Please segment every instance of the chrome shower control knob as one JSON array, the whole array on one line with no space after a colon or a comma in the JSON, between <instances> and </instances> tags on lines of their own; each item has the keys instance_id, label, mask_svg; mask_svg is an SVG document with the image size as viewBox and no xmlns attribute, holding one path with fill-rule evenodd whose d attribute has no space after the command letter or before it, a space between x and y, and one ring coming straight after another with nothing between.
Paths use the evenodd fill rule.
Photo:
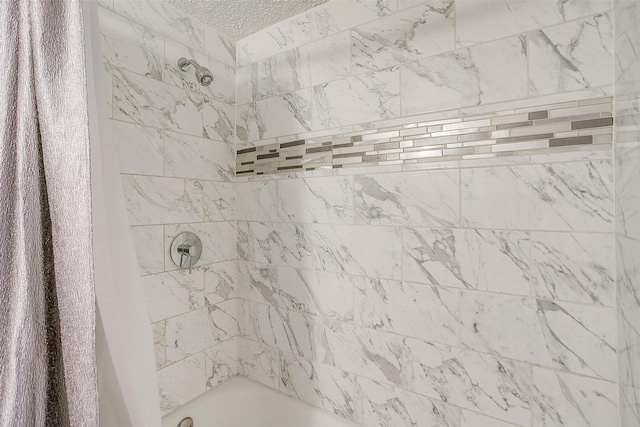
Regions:
<instances>
[{"instance_id":1,"label":"chrome shower control knob","mask_svg":"<svg viewBox=\"0 0 640 427\"><path fill-rule=\"evenodd\" d=\"M190 232L185 232L178 235L171 244L170 253L171 258L175 265L181 268L188 268L190 274L192 269L192 268L200 259L202 251L202 243L198 236Z\"/></svg>"}]
</instances>

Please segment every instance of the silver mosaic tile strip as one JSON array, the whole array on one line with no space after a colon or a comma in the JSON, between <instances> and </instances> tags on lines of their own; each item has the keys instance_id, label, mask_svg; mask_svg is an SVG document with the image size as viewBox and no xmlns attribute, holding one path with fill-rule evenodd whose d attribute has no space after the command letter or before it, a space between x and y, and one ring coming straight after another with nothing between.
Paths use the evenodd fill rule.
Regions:
<instances>
[{"instance_id":1,"label":"silver mosaic tile strip","mask_svg":"<svg viewBox=\"0 0 640 427\"><path fill-rule=\"evenodd\" d=\"M311 170L322 168L338 168L403 164L538 154L547 152L556 153L587 145L607 145L612 143L613 114L611 96L586 100L547 105L521 112L511 110L476 116L413 123L387 128L346 133L265 145L237 150L237 175L241 176Z\"/></svg>"}]
</instances>

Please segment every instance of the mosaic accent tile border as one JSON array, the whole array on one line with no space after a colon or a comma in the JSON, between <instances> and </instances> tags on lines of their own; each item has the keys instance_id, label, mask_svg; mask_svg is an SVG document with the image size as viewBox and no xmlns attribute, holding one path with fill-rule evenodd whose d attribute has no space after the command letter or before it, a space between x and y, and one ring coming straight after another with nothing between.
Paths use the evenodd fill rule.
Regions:
<instances>
[{"instance_id":1,"label":"mosaic accent tile border","mask_svg":"<svg viewBox=\"0 0 640 427\"><path fill-rule=\"evenodd\" d=\"M506 111L474 116L414 123L380 129L361 131L266 145L238 150L236 159L237 175L241 176L321 169L404 164L486 158L574 150L579 146L608 145L612 144L612 96Z\"/></svg>"}]
</instances>

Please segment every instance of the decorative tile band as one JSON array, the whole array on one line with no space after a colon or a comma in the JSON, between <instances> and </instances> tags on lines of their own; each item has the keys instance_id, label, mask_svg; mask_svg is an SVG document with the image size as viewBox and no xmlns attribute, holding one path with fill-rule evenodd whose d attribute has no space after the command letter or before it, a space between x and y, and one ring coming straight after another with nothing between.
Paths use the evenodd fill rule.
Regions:
<instances>
[{"instance_id":1,"label":"decorative tile band","mask_svg":"<svg viewBox=\"0 0 640 427\"><path fill-rule=\"evenodd\" d=\"M287 171L300 171L324 168L339 168L459 160L574 150L579 146L610 145L612 141L612 97L598 98L474 116L414 123L399 126L271 144L237 150L237 176L269 174Z\"/></svg>"}]
</instances>

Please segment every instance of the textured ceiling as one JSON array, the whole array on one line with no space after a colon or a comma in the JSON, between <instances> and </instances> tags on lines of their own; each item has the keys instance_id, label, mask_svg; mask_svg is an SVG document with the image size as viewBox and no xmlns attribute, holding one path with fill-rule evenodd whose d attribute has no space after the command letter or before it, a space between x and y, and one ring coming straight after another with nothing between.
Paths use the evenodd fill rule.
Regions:
<instances>
[{"instance_id":1,"label":"textured ceiling","mask_svg":"<svg viewBox=\"0 0 640 427\"><path fill-rule=\"evenodd\" d=\"M312 7L323 3L328 0L163 0L198 20L211 26L235 41L276 23L307 10Z\"/></svg>"}]
</instances>

